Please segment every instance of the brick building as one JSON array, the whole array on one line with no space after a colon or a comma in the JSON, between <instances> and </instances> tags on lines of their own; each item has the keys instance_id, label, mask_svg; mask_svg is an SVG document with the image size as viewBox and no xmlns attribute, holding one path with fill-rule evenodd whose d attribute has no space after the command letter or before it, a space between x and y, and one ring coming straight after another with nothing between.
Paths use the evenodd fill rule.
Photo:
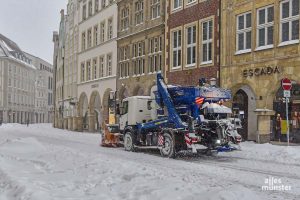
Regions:
<instances>
[{"instance_id":1,"label":"brick building","mask_svg":"<svg viewBox=\"0 0 300 200\"><path fill-rule=\"evenodd\" d=\"M166 33L166 76L168 83L184 85L197 85L200 78L207 78L205 79L216 78L218 81L219 75L219 71L220 61L219 57L220 53L219 48L219 12L220 0L212 0L208 1L204 0L167 0Z\"/></svg>"}]
</instances>

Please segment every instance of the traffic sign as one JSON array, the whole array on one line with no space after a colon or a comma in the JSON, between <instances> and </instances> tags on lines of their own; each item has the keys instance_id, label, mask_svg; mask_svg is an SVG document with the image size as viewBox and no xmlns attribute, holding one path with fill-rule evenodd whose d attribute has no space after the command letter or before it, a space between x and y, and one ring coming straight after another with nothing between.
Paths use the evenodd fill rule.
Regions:
<instances>
[{"instance_id":1,"label":"traffic sign","mask_svg":"<svg viewBox=\"0 0 300 200\"><path fill-rule=\"evenodd\" d=\"M284 97L289 98L290 98L291 94L291 91L289 90L284 90L283 93L284 91L283 95Z\"/></svg>"},{"instance_id":2,"label":"traffic sign","mask_svg":"<svg viewBox=\"0 0 300 200\"><path fill-rule=\"evenodd\" d=\"M281 83L283 91L284 90L291 90L292 86L292 84L291 80L287 79L289 78L285 78L283 79L282 79Z\"/></svg>"}]
</instances>

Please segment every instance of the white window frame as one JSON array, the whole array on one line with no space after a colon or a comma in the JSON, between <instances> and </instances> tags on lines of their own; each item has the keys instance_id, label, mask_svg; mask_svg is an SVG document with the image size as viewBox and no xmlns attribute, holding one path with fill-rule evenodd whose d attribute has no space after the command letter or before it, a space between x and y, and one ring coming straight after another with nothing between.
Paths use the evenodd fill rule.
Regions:
<instances>
[{"instance_id":1,"label":"white window frame","mask_svg":"<svg viewBox=\"0 0 300 200\"><path fill-rule=\"evenodd\" d=\"M180 29L176 29L178 30L173 30L171 33L171 59L172 57L171 61L172 61L171 67L173 70L178 69L182 67L182 35L183 37L182 30ZM176 52L177 63L175 64L177 64L175 67L174 65L174 61L173 63L174 57L174 52ZM176 40L177 42L176 47L174 47L174 35L176 31L177 33L176 37L177 36ZM178 34L180 31L180 47L179 44L179 34ZM180 60L180 65L178 65L178 62ZM180 59L179 57L179 51L180 53Z\"/></svg>"},{"instance_id":2,"label":"white window frame","mask_svg":"<svg viewBox=\"0 0 300 200\"><path fill-rule=\"evenodd\" d=\"M148 39L149 48L148 57L148 73L150 74L160 72L162 68L162 49L160 48L163 44L162 43L162 35L161 35L151 38Z\"/></svg>"},{"instance_id":3,"label":"white window frame","mask_svg":"<svg viewBox=\"0 0 300 200\"><path fill-rule=\"evenodd\" d=\"M129 60L128 56L129 46L123 46L125 47L120 47L119 50L119 64L120 74L120 78L128 78L129 76Z\"/></svg>"},{"instance_id":4,"label":"white window frame","mask_svg":"<svg viewBox=\"0 0 300 200\"><path fill-rule=\"evenodd\" d=\"M99 57L99 78L103 78L105 75L105 56L103 55Z\"/></svg>"},{"instance_id":5,"label":"white window frame","mask_svg":"<svg viewBox=\"0 0 300 200\"><path fill-rule=\"evenodd\" d=\"M213 43L214 35L214 21L212 18L201 22L201 38L202 36L201 45L201 50L202 54L201 59L201 63L202 65L207 64L212 64L214 55L213 57L214 41ZM205 41L203 35L204 28L204 24L207 23L207 38ZM204 61L204 47L205 43L207 46L207 60ZM209 29L209 25L210 21L212 25L211 34L211 38L209 38L209 33L210 33ZM211 44L211 60L208 60L209 56L209 44Z\"/></svg>"},{"instance_id":6,"label":"white window frame","mask_svg":"<svg viewBox=\"0 0 300 200\"><path fill-rule=\"evenodd\" d=\"M108 62L106 62L107 66L107 73L106 71L107 75L108 76L112 76L112 53L108 53L106 57L107 57L106 61Z\"/></svg>"},{"instance_id":7,"label":"white window frame","mask_svg":"<svg viewBox=\"0 0 300 200\"><path fill-rule=\"evenodd\" d=\"M123 31L129 29L129 9L130 8L126 7L122 9L121 12L121 31Z\"/></svg>"},{"instance_id":8,"label":"white window frame","mask_svg":"<svg viewBox=\"0 0 300 200\"><path fill-rule=\"evenodd\" d=\"M139 76L144 75L145 71L145 42L143 41L139 41L133 45L133 51L132 65L134 69L133 72L134 75L132 76Z\"/></svg>"},{"instance_id":9,"label":"white window frame","mask_svg":"<svg viewBox=\"0 0 300 200\"><path fill-rule=\"evenodd\" d=\"M269 5L271 6L268 6L261 8L257 10L257 21L256 38L256 44L257 48L254 50L260 50L272 48L274 47L274 13L275 15L274 11L275 11L274 5ZM259 46L259 42L260 40L259 35L259 31L260 29L264 29L265 31L265 45ZM272 41L273 39L273 44L267 44L268 42L268 29L269 27L273 27L273 36ZM261 11L264 10L265 14L265 23L263 24L259 24L260 16L259 17L259 12ZM273 8L273 20L272 22L268 22L269 8Z\"/></svg>"},{"instance_id":10,"label":"white window frame","mask_svg":"<svg viewBox=\"0 0 300 200\"><path fill-rule=\"evenodd\" d=\"M236 20L236 55L238 54L247 53L251 52L252 48L252 33L253 33L252 28L252 14L250 10L249 12L247 12L237 15ZM239 42L238 37L240 33L243 33L244 35L244 42L243 40L244 49L239 50ZM240 30L239 29L239 18L240 16L244 16L244 28ZM250 43L251 47L247 49L247 40L246 42L247 37L246 37L248 32L250 32L251 34L251 39ZM250 27L246 27L247 21L247 17L246 17L249 13L251 16L251 23L250 21L251 26Z\"/></svg>"},{"instance_id":11,"label":"white window frame","mask_svg":"<svg viewBox=\"0 0 300 200\"><path fill-rule=\"evenodd\" d=\"M97 63L98 65L97 58L94 58L92 62L93 66L93 75L94 75L93 79L97 79L98 77L98 72L97 74L98 69L97 71L98 66Z\"/></svg>"},{"instance_id":12,"label":"white window frame","mask_svg":"<svg viewBox=\"0 0 300 200\"><path fill-rule=\"evenodd\" d=\"M97 46L99 41L99 28L98 24L94 26L94 46Z\"/></svg>"},{"instance_id":13,"label":"white window frame","mask_svg":"<svg viewBox=\"0 0 300 200\"><path fill-rule=\"evenodd\" d=\"M144 20L144 2L143 0L140 0L136 1L134 5L135 15L135 25L137 26L143 24Z\"/></svg>"},{"instance_id":14,"label":"white window frame","mask_svg":"<svg viewBox=\"0 0 300 200\"><path fill-rule=\"evenodd\" d=\"M109 40L113 38L113 18L112 17L108 19L108 22L107 27L108 25L107 30L107 39Z\"/></svg>"},{"instance_id":15,"label":"white window frame","mask_svg":"<svg viewBox=\"0 0 300 200\"><path fill-rule=\"evenodd\" d=\"M87 30L87 48L91 48L92 46L92 28L91 28Z\"/></svg>"},{"instance_id":16,"label":"white window frame","mask_svg":"<svg viewBox=\"0 0 300 200\"><path fill-rule=\"evenodd\" d=\"M186 27L185 28L185 59L185 67L187 67L187 68L196 66L197 60L197 29L197 25L195 24L193 24ZM188 44L188 32L189 28L192 28L191 37L192 37L191 39L192 43L190 44ZM188 48L195 49L195 54L193 55L193 51L191 51L191 58L188 58ZM195 28L195 39L193 36L193 28ZM192 61L193 56L195 57L195 61L193 64L193 59ZM188 60L188 59L192 59L190 60L189 61L192 62L188 64ZM195 42L192 41L195 40Z\"/></svg>"},{"instance_id":17,"label":"white window frame","mask_svg":"<svg viewBox=\"0 0 300 200\"><path fill-rule=\"evenodd\" d=\"M172 5L173 3L172 8L172 10L175 11L181 9L183 6L183 0L172 0ZM176 8L175 5L178 4L178 5ZM178 3L175 3L176 2Z\"/></svg>"},{"instance_id":18,"label":"white window frame","mask_svg":"<svg viewBox=\"0 0 300 200\"><path fill-rule=\"evenodd\" d=\"M88 15L89 17L93 15L93 4L91 0L88 2Z\"/></svg>"},{"instance_id":19,"label":"white window frame","mask_svg":"<svg viewBox=\"0 0 300 200\"><path fill-rule=\"evenodd\" d=\"M87 78L86 76L87 81L90 81L91 79L91 60L89 60L86 62L87 74Z\"/></svg>"},{"instance_id":20,"label":"white window frame","mask_svg":"<svg viewBox=\"0 0 300 200\"><path fill-rule=\"evenodd\" d=\"M151 0L151 17L152 21L154 19L160 18L160 9L161 11L160 7L161 8L160 4L160 0Z\"/></svg>"},{"instance_id":21,"label":"white window frame","mask_svg":"<svg viewBox=\"0 0 300 200\"><path fill-rule=\"evenodd\" d=\"M85 64L83 61L81 64L81 82L84 82L85 80Z\"/></svg>"},{"instance_id":22,"label":"white window frame","mask_svg":"<svg viewBox=\"0 0 300 200\"><path fill-rule=\"evenodd\" d=\"M280 31L279 29L280 35L280 42L279 46L283 46L293 44L299 43L299 34L297 39L292 40L292 22L298 20L299 22L299 12L297 16L292 16L292 1L294 0L285 0L280 2ZM289 40L285 41L282 41L282 24L288 22L289 24ZM282 19L282 11L283 7L282 4L289 2L289 12L290 14L288 18Z\"/></svg>"},{"instance_id":23,"label":"white window frame","mask_svg":"<svg viewBox=\"0 0 300 200\"><path fill-rule=\"evenodd\" d=\"M83 33L82 31L81 38L81 49L82 51L86 50L86 36L87 38L85 30Z\"/></svg>"},{"instance_id":24,"label":"white window frame","mask_svg":"<svg viewBox=\"0 0 300 200\"><path fill-rule=\"evenodd\" d=\"M105 35L106 29L105 31L106 25L105 21L102 21L100 24L100 43L106 42L105 41Z\"/></svg>"},{"instance_id":25,"label":"white window frame","mask_svg":"<svg viewBox=\"0 0 300 200\"><path fill-rule=\"evenodd\" d=\"M94 0L94 11L96 14L99 10L99 0Z\"/></svg>"},{"instance_id":26,"label":"white window frame","mask_svg":"<svg viewBox=\"0 0 300 200\"><path fill-rule=\"evenodd\" d=\"M196 0L187 0L187 4L185 5L190 5L196 2Z\"/></svg>"}]
</instances>

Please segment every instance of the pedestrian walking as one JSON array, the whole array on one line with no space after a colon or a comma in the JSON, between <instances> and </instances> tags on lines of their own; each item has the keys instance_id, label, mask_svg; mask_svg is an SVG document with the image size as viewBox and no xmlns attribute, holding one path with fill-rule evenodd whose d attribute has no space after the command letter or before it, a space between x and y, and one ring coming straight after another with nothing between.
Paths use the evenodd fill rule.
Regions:
<instances>
[{"instance_id":1,"label":"pedestrian walking","mask_svg":"<svg viewBox=\"0 0 300 200\"><path fill-rule=\"evenodd\" d=\"M26 123L28 128L29 124L29 119L28 118Z\"/></svg>"},{"instance_id":2,"label":"pedestrian walking","mask_svg":"<svg viewBox=\"0 0 300 200\"><path fill-rule=\"evenodd\" d=\"M1 126L3 122L2 123L2 119L0 119L0 126Z\"/></svg>"},{"instance_id":3,"label":"pedestrian walking","mask_svg":"<svg viewBox=\"0 0 300 200\"><path fill-rule=\"evenodd\" d=\"M275 127L275 138L277 141L277 138L280 143L281 135L281 123L282 119L279 113L278 113L276 118Z\"/></svg>"}]
</instances>

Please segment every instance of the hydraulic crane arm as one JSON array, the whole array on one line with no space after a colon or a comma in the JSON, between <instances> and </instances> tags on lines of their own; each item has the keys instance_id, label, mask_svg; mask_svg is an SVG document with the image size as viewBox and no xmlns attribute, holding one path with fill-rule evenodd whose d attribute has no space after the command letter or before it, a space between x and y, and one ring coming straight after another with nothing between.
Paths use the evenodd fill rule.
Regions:
<instances>
[{"instance_id":1,"label":"hydraulic crane arm","mask_svg":"<svg viewBox=\"0 0 300 200\"><path fill-rule=\"evenodd\" d=\"M186 128L186 126L179 116L176 110L171 97L168 91L167 85L165 83L161 74L159 72L157 75L157 92L159 96L160 100L162 100L164 105L167 109L168 113L168 119L169 123L173 123L175 126L175 128Z\"/></svg>"}]
</instances>

